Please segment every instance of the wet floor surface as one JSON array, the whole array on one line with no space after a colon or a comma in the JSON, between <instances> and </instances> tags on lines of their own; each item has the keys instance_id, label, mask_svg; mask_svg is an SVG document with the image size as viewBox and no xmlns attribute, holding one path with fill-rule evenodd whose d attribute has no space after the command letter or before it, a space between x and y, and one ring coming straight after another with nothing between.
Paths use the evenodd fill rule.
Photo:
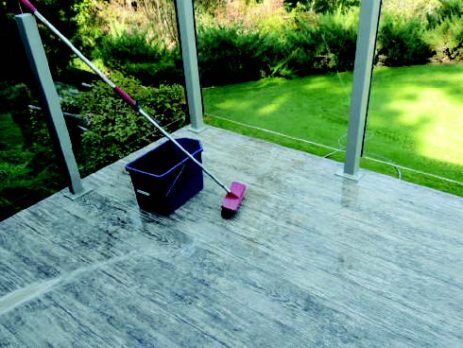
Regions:
<instances>
[{"instance_id":1,"label":"wet floor surface","mask_svg":"<svg viewBox=\"0 0 463 348\"><path fill-rule=\"evenodd\" d=\"M369 172L356 184L335 176L342 164L213 128L199 134L204 146L203 160L224 179L242 181L249 185L249 192L239 213L232 221L221 220L219 207L224 193L206 178L205 189L169 218L140 212L124 165L137 154L114 164L87 178L84 184L94 190L74 202L59 193L0 223L0 347L68 347L169 346L200 347L210 346L251 347L360 347L410 346L417 347L463 347L463 202L460 198ZM183 129L178 136L198 137Z\"/></svg>"}]
</instances>

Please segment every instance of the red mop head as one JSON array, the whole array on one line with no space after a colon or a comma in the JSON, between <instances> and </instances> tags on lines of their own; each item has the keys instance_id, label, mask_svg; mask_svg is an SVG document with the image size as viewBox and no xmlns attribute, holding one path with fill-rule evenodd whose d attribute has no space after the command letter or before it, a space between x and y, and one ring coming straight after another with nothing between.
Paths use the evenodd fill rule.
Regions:
<instances>
[{"instance_id":1,"label":"red mop head","mask_svg":"<svg viewBox=\"0 0 463 348\"><path fill-rule=\"evenodd\" d=\"M247 189L246 185L234 181L231 185L230 190L231 192L226 195L223 202L222 207L222 217L227 219L232 217L236 214L239 209L242 202L245 196L246 190Z\"/></svg>"}]
</instances>

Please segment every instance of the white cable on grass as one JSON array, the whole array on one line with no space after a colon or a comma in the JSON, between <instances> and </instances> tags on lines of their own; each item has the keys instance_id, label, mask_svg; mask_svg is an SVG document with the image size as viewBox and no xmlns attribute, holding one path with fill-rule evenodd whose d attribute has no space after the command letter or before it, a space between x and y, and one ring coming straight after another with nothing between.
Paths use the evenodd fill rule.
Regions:
<instances>
[{"instance_id":1,"label":"white cable on grass","mask_svg":"<svg viewBox=\"0 0 463 348\"><path fill-rule=\"evenodd\" d=\"M320 147L331 150L339 150L339 149L331 146L299 138L290 136L276 131L270 130L256 126L249 125L241 122L228 119L220 116L207 113L206 116L226 121L248 128L257 130L271 134L284 137L293 140Z\"/></svg>"},{"instance_id":2,"label":"white cable on grass","mask_svg":"<svg viewBox=\"0 0 463 348\"><path fill-rule=\"evenodd\" d=\"M251 129L257 130L266 133L286 138L295 141L331 150L334 152L331 155L338 152L345 152L345 150L340 148L336 148L331 146L287 135L286 134L263 128L256 126L249 125L241 122L232 120L224 117L208 113L206 115L209 117L221 120ZM402 173L398 170L403 170L440 180L461 186L463 186L463 182L444 177L434 174L418 170L386 161L381 160L368 156L364 156L363 158L370 161L394 167L398 172L399 178L402 179Z\"/></svg>"}]
</instances>

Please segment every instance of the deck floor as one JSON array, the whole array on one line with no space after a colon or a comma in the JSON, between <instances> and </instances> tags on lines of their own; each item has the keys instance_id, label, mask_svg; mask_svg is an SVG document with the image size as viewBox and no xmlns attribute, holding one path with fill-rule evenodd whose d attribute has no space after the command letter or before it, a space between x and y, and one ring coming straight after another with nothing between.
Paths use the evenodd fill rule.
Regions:
<instances>
[{"instance_id":1,"label":"deck floor","mask_svg":"<svg viewBox=\"0 0 463 348\"><path fill-rule=\"evenodd\" d=\"M358 185L335 175L342 168L339 163L210 127L199 136L182 129L179 134L203 139L205 162L223 177L249 183L248 197L235 220L225 221L220 218L221 191L208 180L204 190L169 218L139 212L129 178L122 169L128 158L120 161L87 178L84 183L95 190L74 202L61 192L0 223L0 347L117 347L122 346L245 347L463 347L463 199L367 171Z\"/></svg>"}]
</instances>

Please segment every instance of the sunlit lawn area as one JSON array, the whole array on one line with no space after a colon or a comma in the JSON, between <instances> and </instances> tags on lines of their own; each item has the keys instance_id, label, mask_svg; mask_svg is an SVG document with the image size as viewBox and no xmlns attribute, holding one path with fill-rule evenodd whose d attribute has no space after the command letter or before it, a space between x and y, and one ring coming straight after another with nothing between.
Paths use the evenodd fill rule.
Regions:
<instances>
[{"instance_id":1,"label":"sunlit lawn area","mask_svg":"<svg viewBox=\"0 0 463 348\"><path fill-rule=\"evenodd\" d=\"M378 68L375 72L366 140L365 156L407 167L457 181L463 182L463 65L432 66L428 65L400 68ZM305 143L294 138L307 140L335 147L345 147L352 79L352 73L341 73L287 80L276 78L204 90L204 98L208 123L324 156L333 151ZM403 179L463 196L463 186L403 169L399 171ZM399 175L394 167L364 159L361 166L392 175ZM281 133L291 137L285 137L217 118L217 116L248 125ZM337 160L343 160L343 152L331 156Z\"/></svg>"}]
</instances>

